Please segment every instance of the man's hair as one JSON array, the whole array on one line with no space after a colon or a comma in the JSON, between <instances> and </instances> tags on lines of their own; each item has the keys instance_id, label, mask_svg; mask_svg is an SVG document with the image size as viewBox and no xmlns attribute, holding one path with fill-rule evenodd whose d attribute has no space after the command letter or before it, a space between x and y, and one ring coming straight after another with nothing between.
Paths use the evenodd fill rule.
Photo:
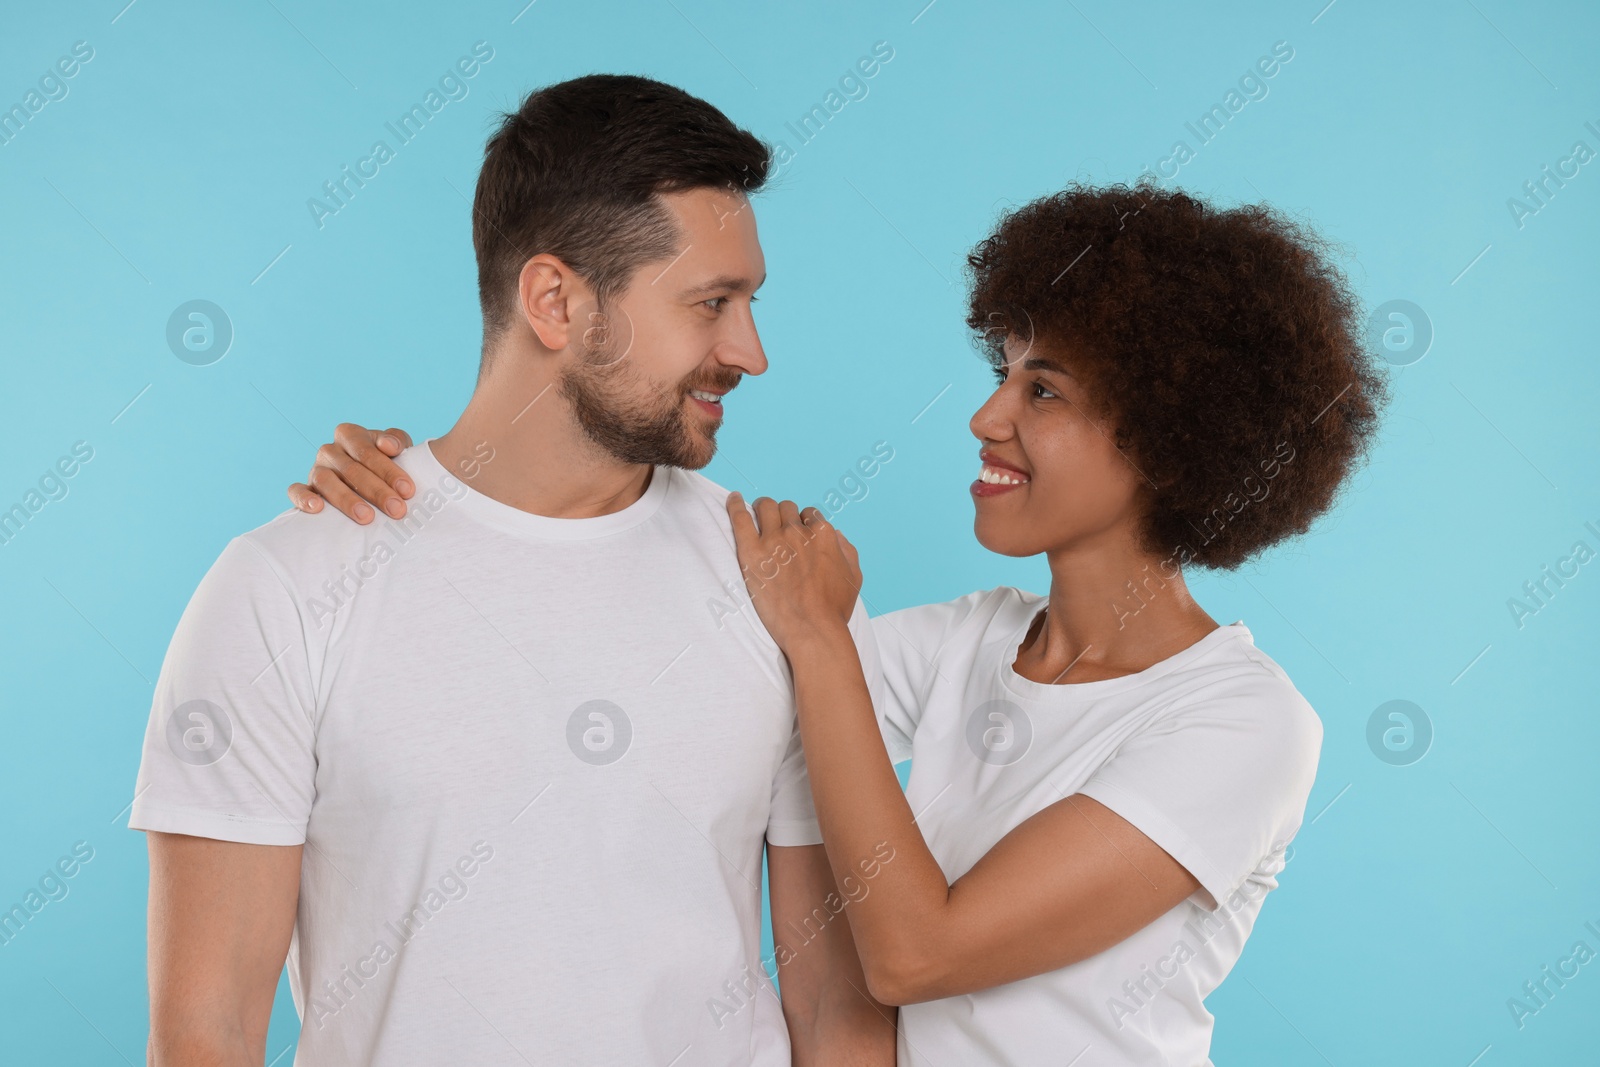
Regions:
<instances>
[{"instance_id":1,"label":"man's hair","mask_svg":"<svg viewBox=\"0 0 1600 1067\"><path fill-rule=\"evenodd\" d=\"M1140 530L1142 547L1206 569L1233 569L1270 546L1302 532L1332 505L1339 489L1372 446L1388 396L1387 376L1366 344L1360 304L1318 234L1261 204L1224 209L1145 179L1131 187L1075 185L1012 211L967 257L971 288L967 320L985 357L1003 367L1007 334L1059 356L1116 424L1115 443L1139 473L1149 501Z\"/></svg>"},{"instance_id":2,"label":"man's hair","mask_svg":"<svg viewBox=\"0 0 1600 1067\"><path fill-rule=\"evenodd\" d=\"M555 255L585 279L602 307L626 289L629 278L641 264L673 254L680 235L656 194L706 187L732 187L747 195L759 190L768 177L769 151L757 137L735 125L716 107L673 86L639 76L593 74L534 90L516 112L507 114L487 144L473 205L473 228L486 347L515 320L519 272L528 258L541 253Z\"/></svg>"}]
</instances>

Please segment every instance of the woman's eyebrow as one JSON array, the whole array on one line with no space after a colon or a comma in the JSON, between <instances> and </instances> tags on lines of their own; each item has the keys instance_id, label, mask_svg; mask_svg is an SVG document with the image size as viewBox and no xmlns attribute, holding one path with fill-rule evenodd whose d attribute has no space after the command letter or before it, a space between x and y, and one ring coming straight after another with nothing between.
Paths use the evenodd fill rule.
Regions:
<instances>
[{"instance_id":1,"label":"woman's eyebrow","mask_svg":"<svg viewBox=\"0 0 1600 1067\"><path fill-rule=\"evenodd\" d=\"M1042 370L1061 374L1067 377L1075 377L1064 365L1045 357L1031 356L1024 361L1023 369L1032 370Z\"/></svg>"}]
</instances>

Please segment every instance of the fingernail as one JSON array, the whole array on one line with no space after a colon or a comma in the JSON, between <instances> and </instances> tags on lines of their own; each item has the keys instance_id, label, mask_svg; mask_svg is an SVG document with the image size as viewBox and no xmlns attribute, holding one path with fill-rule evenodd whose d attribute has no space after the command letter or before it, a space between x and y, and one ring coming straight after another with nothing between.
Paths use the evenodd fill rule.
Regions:
<instances>
[{"instance_id":1,"label":"fingernail","mask_svg":"<svg viewBox=\"0 0 1600 1067\"><path fill-rule=\"evenodd\" d=\"M392 498L385 504L385 509L390 516L394 518L400 518L404 513L404 504L398 499Z\"/></svg>"},{"instance_id":2,"label":"fingernail","mask_svg":"<svg viewBox=\"0 0 1600 1067\"><path fill-rule=\"evenodd\" d=\"M370 521L373 517L373 513L370 507L364 505L358 505L355 509L355 515L358 522L364 523Z\"/></svg>"},{"instance_id":3,"label":"fingernail","mask_svg":"<svg viewBox=\"0 0 1600 1067\"><path fill-rule=\"evenodd\" d=\"M399 479L396 483L396 488L403 496L408 497L413 493L414 489L412 483L406 479Z\"/></svg>"},{"instance_id":4,"label":"fingernail","mask_svg":"<svg viewBox=\"0 0 1600 1067\"><path fill-rule=\"evenodd\" d=\"M390 449L398 448L399 442L391 436L387 435L381 435L379 439L380 445Z\"/></svg>"}]
</instances>

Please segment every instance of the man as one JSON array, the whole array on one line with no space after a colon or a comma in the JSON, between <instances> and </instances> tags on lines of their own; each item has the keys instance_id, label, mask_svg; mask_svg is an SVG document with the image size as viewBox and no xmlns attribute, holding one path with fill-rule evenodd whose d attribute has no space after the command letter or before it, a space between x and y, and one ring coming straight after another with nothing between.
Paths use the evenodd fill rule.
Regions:
<instances>
[{"instance_id":1,"label":"man","mask_svg":"<svg viewBox=\"0 0 1600 1067\"><path fill-rule=\"evenodd\" d=\"M870 1000L814 817L785 661L749 605L725 511L726 493L695 472L712 458L726 392L767 365L749 307L766 271L748 198L767 176L767 150L707 103L642 77L588 76L535 91L488 142L472 223L486 333L477 388L451 432L398 457L414 495L408 515L355 526L339 515L290 512L228 544L179 622L157 688L129 826L149 832L152 1064L261 1064L276 978L286 959L302 1029L296 1064L785 1064L894 1062L893 1012ZM761 849L765 842L784 996L781 1009L759 961ZM866 641L866 614L858 601L853 631Z\"/></svg>"}]
</instances>

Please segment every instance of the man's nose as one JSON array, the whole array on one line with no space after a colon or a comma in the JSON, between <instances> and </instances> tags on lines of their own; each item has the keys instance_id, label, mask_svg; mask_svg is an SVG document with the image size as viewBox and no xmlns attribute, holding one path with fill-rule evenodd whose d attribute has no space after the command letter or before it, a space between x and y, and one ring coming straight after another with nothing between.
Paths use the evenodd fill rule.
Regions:
<instances>
[{"instance_id":1,"label":"man's nose","mask_svg":"<svg viewBox=\"0 0 1600 1067\"><path fill-rule=\"evenodd\" d=\"M742 321L717 349L716 356L719 362L751 375L759 375L768 368L768 361L748 304L743 310Z\"/></svg>"}]
</instances>

